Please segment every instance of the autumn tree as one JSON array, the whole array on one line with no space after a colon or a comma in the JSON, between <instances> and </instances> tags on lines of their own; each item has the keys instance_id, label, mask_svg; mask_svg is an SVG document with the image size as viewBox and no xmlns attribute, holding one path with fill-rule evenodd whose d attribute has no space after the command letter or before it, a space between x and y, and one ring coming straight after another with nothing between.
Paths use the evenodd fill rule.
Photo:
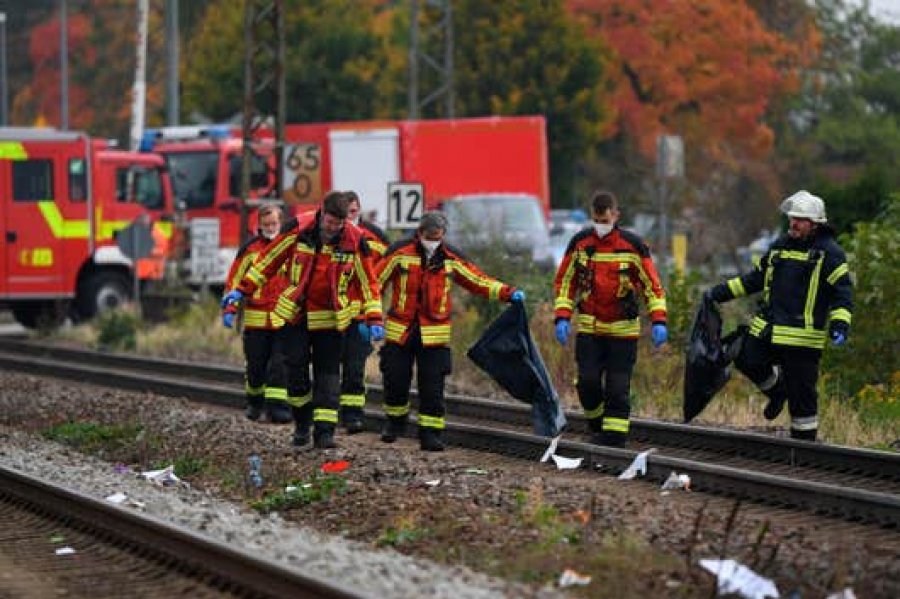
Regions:
<instances>
[{"instance_id":1,"label":"autumn tree","mask_svg":"<svg viewBox=\"0 0 900 599\"><path fill-rule=\"evenodd\" d=\"M603 37L616 53L614 102L617 109L616 134L611 147L620 152L623 170L636 172L635 183L645 182L654 158L657 137L661 134L682 135L687 152L688 185L682 197L698 208L700 217L732 217L733 226L726 231L706 231L694 239L695 257L734 243L736 231L745 240L756 233L780 192L777 178L765 160L773 147L774 133L765 118L772 102L798 89L797 70L815 47L813 31L807 28L802 43L793 42L769 29L746 2L723 1L685 2L673 0L567 0L568 8L597 35ZM636 195L647 195L651 188L645 186L629 190ZM705 242L706 249L695 242Z\"/></svg>"}]
</instances>

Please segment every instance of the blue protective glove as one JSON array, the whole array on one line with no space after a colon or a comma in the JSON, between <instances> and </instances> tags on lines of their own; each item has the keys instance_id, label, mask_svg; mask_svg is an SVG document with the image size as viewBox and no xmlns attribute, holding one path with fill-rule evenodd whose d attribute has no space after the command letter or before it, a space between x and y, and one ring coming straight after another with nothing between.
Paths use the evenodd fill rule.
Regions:
<instances>
[{"instance_id":1,"label":"blue protective glove","mask_svg":"<svg viewBox=\"0 0 900 599\"><path fill-rule=\"evenodd\" d=\"M224 308L230 305L239 303L244 299L244 295L240 290L235 289L226 294L222 299L221 307Z\"/></svg>"},{"instance_id":2,"label":"blue protective glove","mask_svg":"<svg viewBox=\"0 0 900 599\"><path fill-rule=\"evenodd\" d=\"M233 328L236 314L232 312L227 312L222 314L222 322L225 327L230 329Z\"/></svg>"},{"instance_id":3,"label":"blue protective glove","mask_svg":"<svg viewBox=\"0 0 900 599\"><path fill-rule=\"evenodd\" d=\"M837 347L843 346L847 341L847 335L843 332L836 329L831 331L830 335L831 341L832 346Z\"/></svg>"},{"instance_id":4,"label":"blue protective glove","mask_svg":"<svg viewBox=\"0 0 900 599\"><path fill-rule=\"evenodd\" d=\"M562 345L566 344L570 331L570 323L568 319L559 319L555 326L555 333L557 341Z\"/></svg>"},{"instance_id":5,"label":"blue protective glove","mask_svg":"<svg viewBox=\"0 0 900 599\"><path fill-rule=\"evenodd\" d=\"M385 330L383 326L375 324L369 327L371 334L371 339L374 341L382 341L385 337Z\"/></svg>"},{"instance_id":6,"label":"blue protective glove","mask_svg":"<svg viewBox=\"0 0 900 599\"><path fill-rule=\"evenodd\" d=\"M525 293L520 290L516 290L512 292L510 297L510 301L515 303L519 303L524 302L525 298Z\"/></svg>"},{"instance_id":7,"label":"blue protective glove","mask_svg":"<svg viewBox=\"0 0 900 599\"><path fill-rule=\"evenodd\" d=\"M358 323L357 328L359 334L361 338L364 342L370 342L370 328L366 323L362 321Z\"/></svg>"},{"instance_id":8,"label":"blue protective glove","mask_svg":"<svg viewBox=\"0 0 900 599\"><path fill-rule=\"evenodd\" d=\"M667 328L665 324L660 323L652 324L651 332L651 336L654 347L659 347L667 341L668 337Z\"/></svg>"}]
</instances>

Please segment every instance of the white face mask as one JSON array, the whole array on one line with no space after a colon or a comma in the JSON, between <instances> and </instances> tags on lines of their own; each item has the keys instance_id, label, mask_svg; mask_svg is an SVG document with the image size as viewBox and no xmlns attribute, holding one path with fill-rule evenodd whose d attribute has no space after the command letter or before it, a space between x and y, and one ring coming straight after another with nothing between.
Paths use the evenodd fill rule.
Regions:
<instances>
[{"instance_id":1,"label":"white face mask","mask_svg":"<svg viewBox=\"0 0 900 599\"><path fill-rule=\"evenodd\" d=\"M277 236L279 231L277 229L275 230L270 231L263 229L261 232L262 236L266 239L271 241L273 239Z\"/></svg>"},{"instance_id":2,"label":"white face mask","mask_svg":"<svg viewBox=\"0 0 900 599\"><path fill-rule=\"evenodd\" d=\"M420 241L426 251L427 255L432 255L441 244L441 240L433 240L421 239Z\"/></svg>"},{"instance_id":3,"label":"white face mask","mask_svg":"<svg viewBox=\"0 0 900 599\"><path fill-rule=\"evenodd\" d=\"M596 233L601 238L609 234L612 230L614 225L609 223L594 223L593 226Z\"/></svg>"}]
</instances>

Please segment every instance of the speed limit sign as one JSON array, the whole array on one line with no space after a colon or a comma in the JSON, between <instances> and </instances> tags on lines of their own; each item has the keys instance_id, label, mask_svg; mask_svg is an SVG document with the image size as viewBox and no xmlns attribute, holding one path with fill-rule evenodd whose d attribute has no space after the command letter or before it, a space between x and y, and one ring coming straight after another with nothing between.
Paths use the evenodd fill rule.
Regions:
<instances>
[{"instance_id":1,"label":"speed limit sign","mask_svg":"<svg viewBox=\"0 0 900 599\"><path fill-rule=\"evenodd\" d=\"M424 210L424 185L420 183L400 182L389 182L388 187L388 228L397 229L414 229L418 227Z\"/></svg>"}]
</instances>

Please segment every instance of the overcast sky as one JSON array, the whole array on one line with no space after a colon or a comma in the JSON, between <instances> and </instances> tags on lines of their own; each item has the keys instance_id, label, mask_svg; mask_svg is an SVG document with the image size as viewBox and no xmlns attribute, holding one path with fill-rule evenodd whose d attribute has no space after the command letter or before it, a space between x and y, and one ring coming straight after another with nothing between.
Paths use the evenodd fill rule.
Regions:
<instances>
[{"instance_id":1,"label":"overcast sky","mask_svg":"<svg viewBox=\"0 0 900 599\"><path fill-rule=\"evenodd\" d=\"M870 4L872 8L872 12L875 16L892 23L900 25L900 0L871 0Z\"/></svg>"}]
</instances>

